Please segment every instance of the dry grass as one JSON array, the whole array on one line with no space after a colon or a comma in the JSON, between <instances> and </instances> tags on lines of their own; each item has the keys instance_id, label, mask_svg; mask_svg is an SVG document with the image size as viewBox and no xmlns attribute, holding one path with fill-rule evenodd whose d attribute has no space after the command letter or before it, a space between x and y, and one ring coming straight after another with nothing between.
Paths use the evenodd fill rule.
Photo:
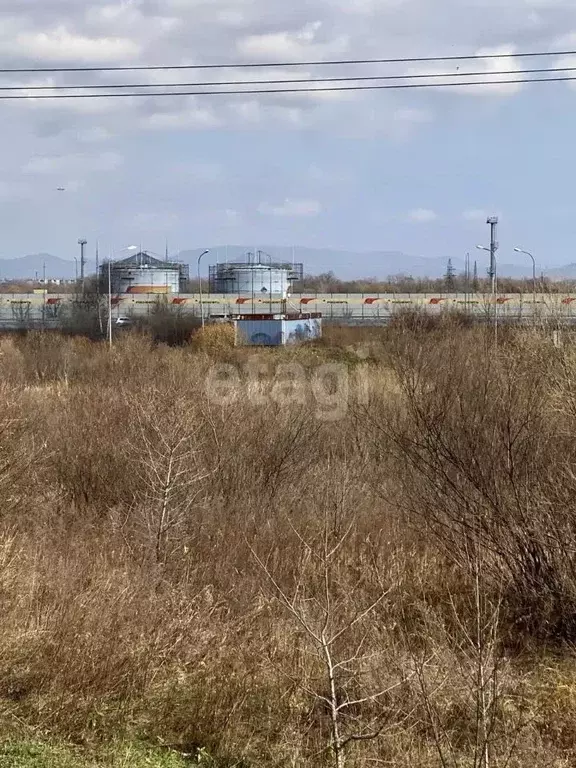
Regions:
<instances>
[{"instance_id":1,"label":"dry grass","mask_svg":"<svg viewBox=\"0 0 576 768\"><path fill-rule=\"evenodd\" d=\"M574 502L575 354L570 346L558 351L544 335L509 332L495 351L490 333L448 322L424 329L412 318L364 337L354 330L331 331L330 343L260 353L231 347L220 328L188 347L170 349L137 334L125 334L112 351L84 340L38 335L0 342L0 609L0 721L5 733L28 739L39 734L86 744L133 737L212 755L220 766L475 766L570 766L576 759L576 733L572 725L576 680L572 650L576 635L576 506ZM205 383L217 362L238 365L238 397L215 401ZM341 734L365 737L345 744L339 764L333 746L335 703ZM249 380L248 360L262 375Z\"/></svg>"},{"instance_id":2,"label":"dry grass","mask_svg":"<svg viewBox=\"0 0 576 768\"><path fill-rule=\"evenodd\" d=\"M223 323L221 324L210 324L202 328L193 335L191 339L191 344L194 349L215 357L227 352L235 347L236 343L236 332L232 323Z\"/></svg>"}]
</instances>

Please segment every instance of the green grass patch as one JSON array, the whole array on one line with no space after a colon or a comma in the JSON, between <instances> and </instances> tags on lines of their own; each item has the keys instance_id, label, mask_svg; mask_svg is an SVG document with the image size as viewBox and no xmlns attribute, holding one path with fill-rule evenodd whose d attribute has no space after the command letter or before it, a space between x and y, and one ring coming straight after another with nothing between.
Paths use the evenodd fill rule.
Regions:
<instances>
[{"instance_id":1,"label":"green grass patch","mask_svg":"<svg viewBox=\"0 0 576 768\"><path fill-rule=\"evenodd\" d=\"M140 744L113 743L109 746L93 752L84 750L78 747L64 744L53 744L32 741L28 742L8 742L0 745L0 768L190 768L194 766L201 768L216 768L216 764L207 757L200 755L194 760L186 760L177 753L166 750L153 749Z\"/></svg>"}]
</instances>

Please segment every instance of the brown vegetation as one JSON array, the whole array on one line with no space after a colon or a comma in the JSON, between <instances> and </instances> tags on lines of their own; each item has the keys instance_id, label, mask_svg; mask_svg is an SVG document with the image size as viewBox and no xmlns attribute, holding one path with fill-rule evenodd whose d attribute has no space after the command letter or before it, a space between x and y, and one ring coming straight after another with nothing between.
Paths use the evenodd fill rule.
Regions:
<instances>
[{"instance_id":1,"label":"brown vegetation","mask_svg":"<svg viewBox=\"0 0 576 768\"><path fill-rule=\"evenodd\" d=\"M409 294L436 293L441 295L449 293L468 293L491 294L491 280L482 275L475 278L471 276L467 281L463 274L455 274L449 277L414 277L402 274L382 279L368 277L349 280L340 279L332 272L316 275L306 275L293 289L297 293L367 294ZM498 291L503 294L515 293L532 294L534 287L532 278L514 278L498 276ZM575 288L572 280L552 280L540 275L537 280L536 289L538 293L572 293Z\"/></svg>"},{"instance_id":2,"label":"brown vegetation","mask_svg":"<svg viewBox=\"0 0 576 768\"><path fill-rule=\"evenodd\" d=\"M194 347L168 348L138 333L121 335L113 349L87 340L40 334L0 340L0 723L5 733L25 736L46 734L82 744L132 736L214 756L214 766L381 766L568 767L576 762L576 665L572 651L576 637L576 352L570 342L558 349L544 332L508 331L495 347L491 330L458 325L453 318L423 327L406 317L387 329L328 329L324 342L293 349L256 351L232 347L223 330L204 334Z\"/></svg>"}]
</instances>

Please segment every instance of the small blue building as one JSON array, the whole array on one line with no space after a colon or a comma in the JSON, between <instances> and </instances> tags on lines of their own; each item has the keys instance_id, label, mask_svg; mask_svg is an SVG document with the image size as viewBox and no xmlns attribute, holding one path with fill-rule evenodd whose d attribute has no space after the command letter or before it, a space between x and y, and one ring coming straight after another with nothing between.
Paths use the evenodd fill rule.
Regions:
<instances>
[{"instance_id":1,"label":"small blue building","mask_svg":"<svg viewBox=\"0 0 576 768\"><path fill-rule=\"evenodd\" d=\"M322 319L320 314L311 314L307 315L261 316L245 316L236 320L236 332L237 344L252 346L282 346L317 339L322 336Z\"/></svg>"}]
</instances>

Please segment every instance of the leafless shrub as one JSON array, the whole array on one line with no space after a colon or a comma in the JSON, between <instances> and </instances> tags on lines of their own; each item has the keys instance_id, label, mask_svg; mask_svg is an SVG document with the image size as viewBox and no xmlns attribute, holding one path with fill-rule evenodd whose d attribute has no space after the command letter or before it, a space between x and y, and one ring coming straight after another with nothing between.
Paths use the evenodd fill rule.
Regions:
<instances>
[{"instance_id":1,"label":"leafless shrub","mask_svg":"<svg viewBox=\"0 0 576 768\"><path fill-rule=\"evenodd\" d=\"M571 648L574 608L573 356L569 343L559 350L539 331L502 334L497 350L487 329L447 326L423 332L416 327L380 329L365 340L345 333L334 345L265 351L264 399L244 397L220 406L207 398L205 384L213 359L192 345L172 349L139 332L118 335L113 346L40 335L0 344L0 610L0 722L6 733L28 728L77 740L109 739L126 732L181 747L184 753L202 747L225 765L311 767L346 760L347 768L372 765L453 766L571 765L576 749L571 717L574 670ZM276 364L300 364L306 374L334 359L353 375L365 368L368 399L340 411L336 420L318 421L314 402L271 399ZM243 368L254 352L229 347L213 355ZM548 655L549 641L556 640L556 657ZM356 354L366 340L369 357Z\"/></svg>"},{"instance_id":2,"label":"leafless shrub","mask_svg":"<svg viewBox=\"0 0 576 768\"><path fill-rule=\"evenodd\" d=\"M331 764L337 768L344 768L348 751L354 744L378 739L390 721L390 694L405 684L406 680L401 674L397 680L392 669L380 676L388 681L372 686L368 680L370 667L383 662L378 653L367 649L373 646L374 619L377 607L390 596L393 586L383 583L381 574L363 573L358 582L349 582L346 572L350 557L358 556L363 559L362 550L355 547L354 555L350 554L350 539L358 537L353 518L335 526L326 509L319 529L310 531L310 538L294 529L300 548L295 581L289 590L282 586L269 563L270 558L264 560L251 548L252 554L266 578L269 587L295 625L295 634L301 635L321 670L316 679L286 671L287 679L305 692L320 709L324 710L329 723L328 751L331 756ZM367 584L373 579L373 595L365 597Z\"/></svg>"},{"instance_id":3,"label":"leafless shrub","mask_svg":"<svg viewBox=\"0 0 576 768\"><path fill-rule=\"evenodd\" d=\"M457 338L447 339L431 348L417 343L396 358L396 371L403 392L404 408L402 413L367 414L376 440L387 439L397 455L402 482L401 503L413 519L422 522L463 568L468 568L473 547L480 545L486 554L484 565L494 584L504 584L509 591L507 604L527 631L570 639L574 631L572 620L575 590L573 542L576 530L573 505L564 506L560 514L552 503L560 488L567 488L566 470L572 461L573 447L559 434L548 407L548 367L555 357L549 349L541 349L538 359L511 346L500 352L480 344L466 346Z\"/></svg>"},{"instance_id":4,"label":"leafless shrub","mask_svg":"<svg viewBox=\"0 0 576 768\"><path fill-rule=\"evenodd\" d=\"M132 462L133 470L138 477L138 484L135 498L128 513L128 519L135 517L139 519L157 565L165 565L174 553L178 533L183 534L185 527L190 534L199 521L195 518L194 511L206 490L206 481L218 471L218 467L210 468L203 466L201 459L201 435L199 427L195 424L189 401L173 392L152 391L147 392L146 404L136 403L134 410L137 423L136 438L139 450L130 449L128 461ZM190 548L190 539L180 537L180 547ZM125 392L124 399L127 404L130 398Z\"/></svg>"}]
</instances>

